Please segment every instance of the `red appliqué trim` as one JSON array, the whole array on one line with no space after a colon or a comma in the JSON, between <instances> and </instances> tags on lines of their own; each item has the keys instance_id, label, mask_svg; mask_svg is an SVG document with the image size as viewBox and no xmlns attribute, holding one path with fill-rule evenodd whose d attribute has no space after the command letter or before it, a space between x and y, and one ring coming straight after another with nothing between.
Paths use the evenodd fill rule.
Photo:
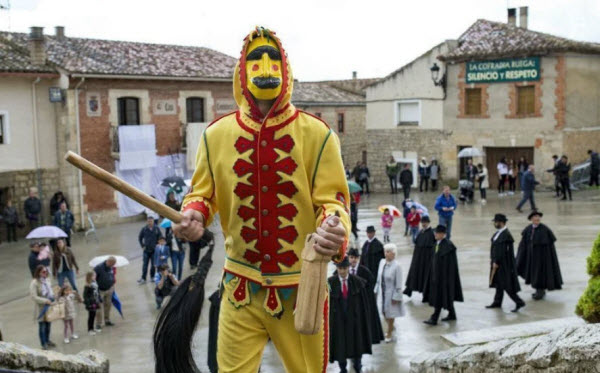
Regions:
<instances>
[{"instance_id":1,"label":"red appliqu\u00e9 trim","mask_svg":"<svg viewBox=\"0 0 600 373\"><path fill-rule=\"evenodd\" d=\"M240 206L237 212L238 216L245 222L254 218L252 226L243 226L241 230L241 236L246 244L256 240L255 249L247 249L244 254L244 259L253 264L260 262L260 269L262 273L281 273L280 264L290 267L300 260L293 250L279 252L283 247L279 240L294 243L299 234L293 225L282 226L280 217L290 221L297 215L298 211L294 205L290 204L281 205L280 193L290 198L298 191L292 181L281 182L282 178L280 174L292 175L298 164L289 156L280 156L277 149L285 153L290 153L295 144L290 135L285 135L279 138L275 138L275 131L268 128L257 133L252 131L252 139L241 137L236 141L234 146L239 154L244 154L251 150L250 161L239 158L233 166L234 171L239 178L247 177L248 183L239 181L233 191L242 201L251 198L250 206ZM268 188L266 193L262 191L264 187Z\"/></svg>"},{"instance_id":2,"label":"red appliqu\u00e9 trim","mask_svg":"<svg viewBox=\"0 0 600 373\"><path fill-rule=\"evenodd\" d=\"M192 209L201 213L204 217L205 222L209 219L210 213L209 207L202 201L192 201L184 206L182 211L184 212L188 210Z\"/></svg>"}]
</instances>

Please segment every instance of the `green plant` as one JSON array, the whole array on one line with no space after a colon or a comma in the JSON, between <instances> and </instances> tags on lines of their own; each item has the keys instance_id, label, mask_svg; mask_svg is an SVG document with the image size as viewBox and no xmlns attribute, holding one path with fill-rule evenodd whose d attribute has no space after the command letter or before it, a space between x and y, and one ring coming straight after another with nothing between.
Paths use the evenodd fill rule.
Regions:
<instances>
[{"instance_id":1,"label":"green plant","mask_svg":"<svg viewBox=\"0 0 600 373\"><path fill-rule=\"evenodd\" d=\"M589 323L600 323L600 234L595 241L590 255L587 259L587 272L592 276L588 282L588 286L579 300L575 310L576 314L580 316Z\"/></svg>"}]
</instances>

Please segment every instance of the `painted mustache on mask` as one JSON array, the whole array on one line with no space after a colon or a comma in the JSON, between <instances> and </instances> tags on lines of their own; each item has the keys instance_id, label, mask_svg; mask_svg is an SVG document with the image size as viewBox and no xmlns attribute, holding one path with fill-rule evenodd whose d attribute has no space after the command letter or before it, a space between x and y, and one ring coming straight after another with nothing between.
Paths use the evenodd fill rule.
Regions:
<instances>
[{"instance_id":1,"label":"painted mustache on mask","mask_svg":"<svg viewBox=\"0 0 600 373\"><path fill-rule=\"evenodd\" d=\"M281 83L281 79L273 77L253 77L252 80L253 84L257 87L261 89L270 89L277 88Z\"/></svg>"}]
</instances>

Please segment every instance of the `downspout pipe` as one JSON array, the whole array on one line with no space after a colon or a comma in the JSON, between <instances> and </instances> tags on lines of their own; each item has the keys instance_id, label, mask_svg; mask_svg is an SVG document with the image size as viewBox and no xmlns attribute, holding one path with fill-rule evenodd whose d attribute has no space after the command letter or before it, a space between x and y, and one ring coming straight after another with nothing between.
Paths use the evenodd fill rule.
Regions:
<instances>
[{"instance_id":1,"label":"downspout pipe","mask_svg":"<svg viewBox=\"0 0 600 373\"><path fill-rule=\"evenodd\" d=\"M32 120L33 128L34 148L35 162L38 196L41 202L42 207L40 213L41 223L43 224L45 219L44 210L44 204L42 187L40 157L39 143L38 124L37 101L36 86L42 79L38 76L32 83L31 93L32 103Z\"/></svg>"},{"instance_id":2,"label":"downspout pipe","mask_svg":"<svg viewBox=\"0 0 600 373\"><path fill-rule=\"evenodd\" d=\"M81 77L80 81L78 83L75 87L75 106L76 128L76 140L77 154L81 155L81 141L80 126L79 103L79 87L85 82L85 77ZM82 189L83 189L82 176L82 171L78 169L78 188L79 200L80 212L81 230L85 229L86 226L84 214L83 194Z\"/></svg>"}]
</instances>

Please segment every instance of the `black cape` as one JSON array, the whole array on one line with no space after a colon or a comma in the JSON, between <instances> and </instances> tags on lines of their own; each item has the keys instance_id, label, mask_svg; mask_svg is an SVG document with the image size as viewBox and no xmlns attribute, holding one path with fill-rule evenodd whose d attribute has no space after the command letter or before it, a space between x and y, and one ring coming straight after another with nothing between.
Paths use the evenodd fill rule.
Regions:
<instances>
[{"instance_id":1,"label":"black cape","mask_svg":"<svg viewBox=\"0 0 600 373\"><path fill-rule=\"evenodd\" d=\"M524 279L526 284L530 284L533 288L538 289L554 290L561 289L563 283L557 255L554 243L556 239L552 231L545 224L540 224L535 230L534 235L532 240L532 233L533 225L529 225L523 230L517 256L517 273Z\"/></svg>"},{"instance_id":2,"label":"black cape","mask_svg":"<svg viewBox=\"0 0 600 373\"><path fill-rule=\"evenodd\" d=\"M362 247L361 252L361 258L360 263L368 268L375 277L377 278L380 260L385 258L383 244L375 237L371 243L367 240Z\"/></svg>"},{"instance_id":3,"label":"black cape","mask_svg":"<svg viewBox=\"0 0 600 373\"><path fill-rule=\"evenodd\" d=\"M215 373L218 372L217 354L218 332L218 322L219 318L221 297L220 294L220 290L216 290L209 298L210 303L209 314L209 338L208 351L207 364L211 373Z\"/></svg>"},{"instance_id":4,"label":"black cape","mask_svg":"<svg viewBox=\"0 0 600 373\"><path fill-rule=\"evenodd\" d=\"M494 242L493 238L496 233L492 237L490 253L490 278L492 278L490 285L491 288L503 289L510 293L516 293L521 290L517 274L515 257L514 252L514 240L509 230L505 229ZM493 263L500 265L492 277L493 270L492 267Z\"/></svg>"},{"instance_id":5,"label":"black cape","mask_svg":"<svg viewBox=\"0 0 600 373\"><path fill-rule=\"evenodd\" d=\"M348 275L348 296L346 300L343 299L339 277L336 275L330 277L328 280L330 288L330 315L329 319L330 329L330 353L329 362L344 361L349 358L357 358L364 354L371 354L371 334L367 308L368 307L366 283L359 276Z\"/></svg>"},{"instance_id":6,"label":"black cape","mask_svg":"<svg viewBox=\"0 0 600 373\"><path fill-rule=\"evenodd\" d=\"M406 280L404 294L410 297L413 291L415 291L423 293L427 276L429 272L434 252L434 249L436 242L432 227L428 227L426 230L422 230L418 233L409 271Z\"/></svg>"},{"instance_id":7,"label":"black cape","mask_svg":"<svg viewBox=\"0 0 600 373\"><path fill-rule=\"evenodd\" d=\"M434 253L432 263L425 284L423 296L423 302L428 302L432 307L448 309L454 301L463 302L463 297L461 283L456 252L457 250L453 243L447 239L444 239L440 242L438 251Z\"/></svg>"},{"instance_id":8,"label":"black cape","mask_svg":"<svg viewBox=\"0 0 600 373\"><path fill-rule=\"evenodd\" d=\"M356 273L356 275L365 281L365 286L367 293L368 311L368 315L371 326L371 334L372 338L371 340L373 344L377 344L384 340L384 336L378 309L377 306L374 290L376 283L376 279L370 270L365 266L359 264Z\"/></svg>"}]
</instances>

